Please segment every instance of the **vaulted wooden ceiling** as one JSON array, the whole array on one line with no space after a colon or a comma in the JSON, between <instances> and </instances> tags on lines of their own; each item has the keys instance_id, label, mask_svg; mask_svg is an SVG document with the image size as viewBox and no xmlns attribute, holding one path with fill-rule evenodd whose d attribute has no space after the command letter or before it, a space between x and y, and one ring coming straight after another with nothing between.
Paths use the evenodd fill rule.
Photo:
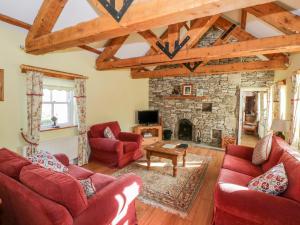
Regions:
<instances>
[{"instance_id":1,"label":"vaulted wooden ceiling","mask_svg":"<svg viewBox=\"0 0 300 225\"><path fill-rule=\"evenodd\" d=\"M115 20L98 0L88 0L99 12L100 17L58 31L52 32L54 26L68 0L44 0L33 25L28 28L29 32L26 39L26 52L33 54L44 54L54 51L79 46L87 50L96 52L99 56L96 60L96 69L103 70L125 68L131 68L132 78L139 78L174 76L197 76L205 74L216 74L228 72L271 70L287 69L288 64L287 53L300 51L300 17L286 10L271 0L247 0L243 1L229 0L172 0L171 4L169 0L134 0L120 21ZM120 59L114 56L132 33L137 33L147 41L152 48L143 56L125 59ZM247 14L253 15L284 33L285 35L258 39L249 33L245 31ZM199 47L198 43L213 26L223 31L222 35L209 47ZM219 65L210 65L209 61L229 58L259 56L264 55L263 60L251 62L237 62ZM242 9L240 26L231 22L224 17L222 13L236 9ZM92 48L86 44L108 39L103 52ZM107 4L115 5L116 10L120 10L124 4L123 0L108 0ZM154 28L168 26L162 36L157 36L153 31ZM182 43L180 49L176 55L168 56L164 51L171 53ZM234 38L237 42L229 42L230 38ZM169 46L165 46L165 42L169 42Z\"/></svg>"}]
</instances>

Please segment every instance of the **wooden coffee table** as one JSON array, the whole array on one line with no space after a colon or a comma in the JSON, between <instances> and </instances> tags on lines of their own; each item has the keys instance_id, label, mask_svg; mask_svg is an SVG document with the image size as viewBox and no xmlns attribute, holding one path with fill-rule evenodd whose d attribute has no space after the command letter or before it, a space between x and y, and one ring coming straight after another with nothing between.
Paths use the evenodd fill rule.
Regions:
<instances>
[{"instance_id":1,"label":"wooden coffee table","mask_svg":"<svg viewBox=\"0 0 300 225\"><path fill-rule=\"evenodd\" d=\"M158 157L172 160L173 168L173 177L176 177L177 175L177 162L179 157L182 157L183 159L183 167L185 167L185 159L187 152L188 148L172 148L174 149L163 148L162 146L166 144L177 144L175 143L157 142L157 143L143 147L146 152L147 162L147 167L148 171L150 169L151 161L151 156L156 156Z\"/></svg>"}]
</instances>

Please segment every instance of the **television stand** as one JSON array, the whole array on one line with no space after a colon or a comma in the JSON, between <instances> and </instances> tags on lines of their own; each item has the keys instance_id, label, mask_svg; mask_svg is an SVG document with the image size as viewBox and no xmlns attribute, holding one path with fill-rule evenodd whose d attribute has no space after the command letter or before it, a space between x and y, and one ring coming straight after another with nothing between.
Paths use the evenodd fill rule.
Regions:
<instances>
[{"instance_id":1,"label":"television stand","mask_svg":"<svg viewBox=\"0 0 300 225\"><path fill-rule=\"evenodd\" d=\"M138 125L133 128L133 132L137 134L139 134L143 136L143 140L142 144L143 146L152 144L162 140L162 126L157 124L153 125Z\"/></svg>"}]
</instances>

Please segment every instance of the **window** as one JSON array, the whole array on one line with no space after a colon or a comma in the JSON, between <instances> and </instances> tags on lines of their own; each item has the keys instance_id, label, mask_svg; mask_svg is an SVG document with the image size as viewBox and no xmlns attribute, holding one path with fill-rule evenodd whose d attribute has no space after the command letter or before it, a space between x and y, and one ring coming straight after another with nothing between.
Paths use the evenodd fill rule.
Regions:
<instances>
[{"instance_id":1,"label":"window","mask_svg":"<svg viewBox=\"0 0 300 225\"><path fill-rule=\"evenodd\" d=\"M57 118L56 125L61 127L62 126L71 126L76 124L76 107L74 107L75 104L73 90L69 88L63 87L45 86L43 90L42 116L41 120L41 124L42 128L48 128L53 126L54 124L53 118L55 117Z\"/></svg>"}]
</instances>

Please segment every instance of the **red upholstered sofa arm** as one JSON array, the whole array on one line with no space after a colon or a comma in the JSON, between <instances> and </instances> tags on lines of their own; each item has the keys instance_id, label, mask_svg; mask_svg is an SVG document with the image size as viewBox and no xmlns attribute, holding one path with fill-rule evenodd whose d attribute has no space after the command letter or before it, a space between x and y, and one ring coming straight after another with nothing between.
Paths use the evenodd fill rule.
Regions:
<instances>
[{"instance_id":1,"label":"red upholstered sofa arm","mask_svg":"<svg viewBox=\"0 0 300 225\"><path fill-rule=\"evenodd\" d=\"M274 196L260 192L256 191L249 190L248 188L237 185L226 183L220 183L216 185L215 196L215 203L218 211L218 209L224 212L244 219L253 222L253 224L276 225L296 225L300 224L300 218L299 214L300 210L300 205L298 202L282 197L278 196Z\"/></svg>"},{"instance_id":2,"label":"red upholstered sofa arm","mask_svg":"<svg viewBox=\"0 0 300 225\"><path fill-rule=\"evenodd\" d=\"M228 144L226 150L226 154L227 154L241 158L251 161L252 161L252 157L254 148L245 146L237 145Z\"/></svg>"},{"instance_id":3,"label":"red upholstered sofa arm","mask_svg":"<svg viewBox=\"0 0 300 225\"><path fill-rule=\"evenodd\" d=\"M123 143L118 140L111 139L107 138L90 138L89 141L90 146L92 150L97 150L109 152L115 152L122 153L123 149Z\"/></svg>"},{"instance_id":4,"label":"red upholstered sofa arm","mask_svg":"<svg viewBox=\"0 0 300 225\"><path fill-rule=\"evenodd\" d=\"M69 160L68 156L62 153L58 154L56 154L54 155L57 160L61 162L64 166L69 166Z\"/></svg>"},{"instance_id":5,"label":"red upholstered sofa arm","mask_svg":"<svg viewBox=\"0 0 300 225\"><path fill-rule=\"evenodd\" d=\"M89 200L89 204L87 209L81 214L75 224L96 225L119 224L118 222L126 217L129 212L135 211L135 205L134 201L139 194L142 186L142 182L141 178L131 173L122 176L102 189L94 196Z\"/></svg>"},{"instance_id":6,"label":"red upholstered sofa arm","mask_svg":"<svg viewBox=\"0 0 300 225\"><path fill-rule=\"evenodd\" d=\"M142 136L140 134L136 134L128 132L120 132L118 138L120 139L118 140L132 142L138 142L136 143L140 144L142 140Z\"/></svg>"}]
</instances>

